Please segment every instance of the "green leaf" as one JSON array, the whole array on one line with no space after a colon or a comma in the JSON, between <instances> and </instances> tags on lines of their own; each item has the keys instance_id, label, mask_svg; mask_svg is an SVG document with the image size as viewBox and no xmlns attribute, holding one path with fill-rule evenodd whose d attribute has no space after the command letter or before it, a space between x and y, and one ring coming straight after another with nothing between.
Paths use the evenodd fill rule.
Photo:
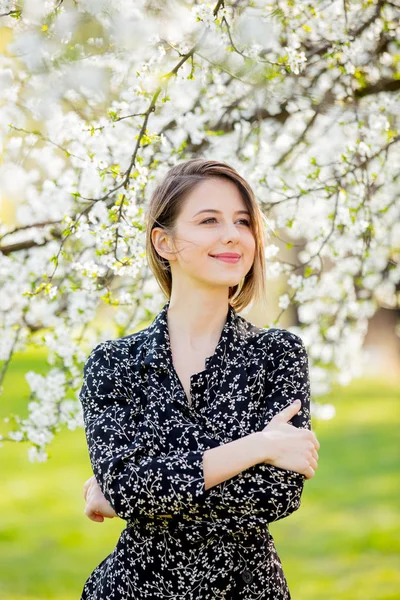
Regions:
<instances>
[{"instance_id":1,"label":"green leaf","mask_svg":"<svg viewBox=\"0 0 400 600\"><path fill-rule=\"evenodd\" d=\"M208 135L213 136L220 136L225 134L225 131L223 130L207 130L204 132Z\"/></svg>"},{"instance_id":2,"label":"green leaf","mask_svg":"<svg viewBox=\"0 0 400 600\"><path fill-rule=\"evenodd\" d=\"M313 274L313 268L308 265L307 265L304 271L304 276L307 277L308 277Z\"/></svg>"}]
</instances>

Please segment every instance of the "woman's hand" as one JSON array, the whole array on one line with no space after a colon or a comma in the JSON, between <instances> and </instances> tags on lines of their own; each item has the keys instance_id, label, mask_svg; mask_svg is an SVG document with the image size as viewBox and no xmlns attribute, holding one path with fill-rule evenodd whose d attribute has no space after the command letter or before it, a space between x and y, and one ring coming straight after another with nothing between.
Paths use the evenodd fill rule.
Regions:
<instances>
[{"instance_id":1,"label":"woman's hand","mask_svg":"<svg viewBox=\"0 0 400 600\"><path fill-rule=\"evenodd\" d=\"M104 496L96 480L94 475L84 483L83 495L86 502L86 506L84 512L92 521L103 522L105 518L112 518L117 516L114 510Z\"/></svg>"},{"instance_id":2,"label":"woman's hand","mask_svg":"<svg viewBox=\"0 0 400 600\"><path fill-rule=\"evenodd\" d=\"M308 429L298 428L292 425L287 422L301 409L301 401L297 400L272 418L268 424L261 432L265 438L267 459L262 461L283 469L292 470L304 475L308 479L312 478L318 465L318 451L320 445L314 433Z\"/></svg>"}]
</instances>

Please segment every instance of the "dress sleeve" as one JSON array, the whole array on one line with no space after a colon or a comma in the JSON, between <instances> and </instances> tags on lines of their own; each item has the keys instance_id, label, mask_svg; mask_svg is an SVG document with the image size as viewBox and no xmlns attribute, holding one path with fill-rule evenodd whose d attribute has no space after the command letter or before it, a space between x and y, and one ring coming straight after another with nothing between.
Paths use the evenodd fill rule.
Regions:
<instances>
[{"instance_id":1,"label":"dress sleeve","mask_svg":"<svg viewBox=\"0 0 400 600\"><path fill-rule=\"evenodd\" d=\"M118 516L128 521L141 515L153 517L159 514L177 514L201 499L205 493L202 459L204 450L199 449L183 452L176 452L163 456L149 456L148 446L145 442L146 434L151 426L145 419L138 395L133 391L126 373L122 373L123 363L115 354L115 346L111 340L99 344L92 350L84 366L83 384L78 396L82 406L86 439L91 463L95 477L105 497L110 503Z\"/></svg>"},{"instance_id":2,"label":"dress sleeve","mask_svg":"<svg viewBox=\"0 0 400 600\"><path fill-rule=\"evenodd\" d=\"M294 471L282 469L266 463L258 463L233 477L209 489L205 502L218 511L238 515L250 514L263 516L269 522L277 521L289 515L299 508L304 484L305 476ZM274 328L268 331L269 342L266 349L266 374L262 429L269 423L272 417L298 398L302 401L301 409L289 422L297 427L311 429L310 408L310 388L308 358L304 344L300 337L288 331Z\"/></svg>"}]
</instances>

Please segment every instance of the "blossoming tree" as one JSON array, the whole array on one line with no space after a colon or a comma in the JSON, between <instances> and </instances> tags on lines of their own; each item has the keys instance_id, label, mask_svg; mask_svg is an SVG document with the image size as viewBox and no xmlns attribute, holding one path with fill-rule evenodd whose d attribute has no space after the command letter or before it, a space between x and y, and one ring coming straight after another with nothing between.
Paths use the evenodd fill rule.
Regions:
<instances>
[{"instance_id":1,"label":"blossoming tree","mask_svg":"<svg viewBox=\"0 0 400 600\"><path fill-rule=\"evenodd\" d=\"M314 411L319 406L315 399L335 382L345 384L360 372L360 352L369 319L380 306L397 307L400 276L399 117L399 9L393 1L251 0L192 2L185 0L28 0L24 2L0 1L0 176L2 205L14 207L13 219L0 222L0 338L1 383L14 354L30 344L47 347L51 368L46 376L30 371L25 375L31 389L28 418L13 417L6 440L27 441L30 460L46 460L48 444L62 425L73 428L82 423L77 393L87 352L108 333L95 326L95 315L102 304L110 305L119 336L127 335L157 311L163 301L145 261L144 214L153 187L174 163L197 155L230 162L251 183L263 211L269 241L266 251L269 279L287 277L287 292L280 296L276 317L265 326L279 326L281 314L294 304L300 323L294 328L305 341L309 355ZM282 244L298 249L295 262L281 256Z\"/></svg>"}]
</instances>

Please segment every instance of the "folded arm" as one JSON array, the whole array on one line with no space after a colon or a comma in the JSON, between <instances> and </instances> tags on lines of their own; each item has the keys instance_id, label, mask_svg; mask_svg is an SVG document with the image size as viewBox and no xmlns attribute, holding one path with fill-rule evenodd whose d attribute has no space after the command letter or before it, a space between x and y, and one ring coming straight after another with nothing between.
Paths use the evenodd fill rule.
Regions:
<instances>
[{"instance_id":1,"label":"folded arm","mask_svg":"<svg viewBox=\"0 0 400 600\"><path fill-rule=\"evenodd\" d=\"M130 398L123 386L124 377L118 372L118 361L113 354L113 344L105 341L94 348L86 361L84 368L84 381L79 396L82 405L86 436L90 459L94 475L104 496L114 509L117 515L126 520L142 515L153 516L167 513L172 514L179 513L204 495L205 491L202 466L203 450L192 450L184 452L174 452L162 457L149 456L145 439L148 426L137 402Z\"/></svg>"},{"instance_id":2,"label":"folded arm","mask_svg":"<svg viewBox=\"0 0 400 600\"><path fill-rule=\"evenodd\" d=\"M260 458L257 462L241 472L211 488L205 498L206 505L230 514L256 514L265 516L269 522L278 520L287 516L299 508L305 479L304 475L297 472L279 468L265 462ZM274 329L268 331L265 391L262 429L270 422L273 416L280 412L299 397L302 404L301 409L290 421L293 426L311 430L310 407L310 388L308 358L304 344L299 336L285 330ZM223 464L213 466L213 472L217 471L219 466L223 470Z\"/></svg>"},{"instance_id":3,"label":"folded arm","mask_svg":"<svg viewBox=\"0 0 400 600\"><path fill-rule=\"evenodd\" d=\"M116 361L112 357L112 344L104 343L97 346L89 356L84 369L84 382L80 394L90 459L96 479L105 497L120 517L127 520L139 515L155 516L165 514L176 514L198 503L204 504L218 512L222 510L232 514L262 513L271 521L283 518L299 507L305 477L295 472L282 469L263 463L263 451L256 433L224 445L203 433L199 438L198 449L185 452L174 452L164 456L147 456L145 438L147 425L140 411L122 388ZM271 363L267 374L264 425L298 396L302 401L302 410L291 420L294 426L310 428L308 364L306 352L301 339L285 331L288 342L282 345L281 352Z\"/></svg>"}]
</instances>

